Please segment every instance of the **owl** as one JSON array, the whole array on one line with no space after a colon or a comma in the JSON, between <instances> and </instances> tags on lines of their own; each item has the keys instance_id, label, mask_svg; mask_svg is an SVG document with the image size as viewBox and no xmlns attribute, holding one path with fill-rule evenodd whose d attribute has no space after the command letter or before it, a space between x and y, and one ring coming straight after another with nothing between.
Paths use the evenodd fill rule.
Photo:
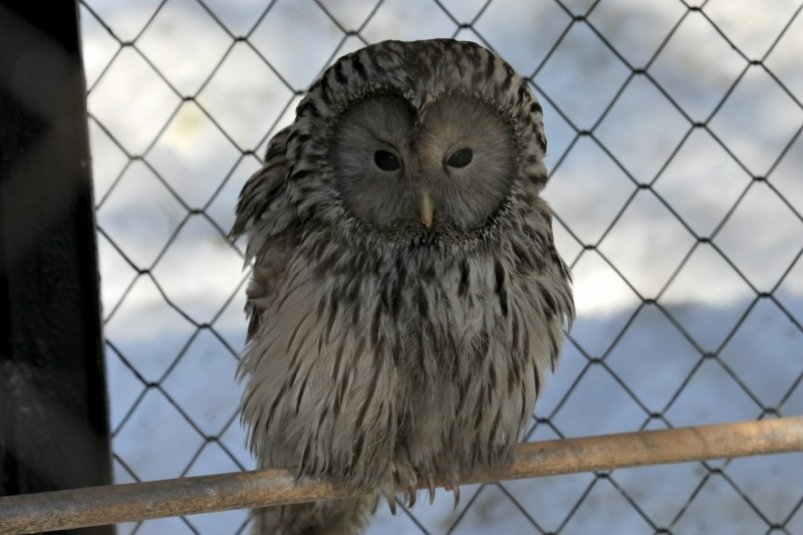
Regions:
<instances>
[{"instance_id":1,"label":"owl","mask_svg":"<svg viewBox=\"0 0 803 535\"><path fill-rule=\"evenodd\" d=\"M557 253L552 234L550 208L539 195L547 180L542 109L523 78L494 53L474 43L440 39L410 42L384 41L342 57L324 72L297 107L295 122L271 138L263 167L246 182L239 199L233 236L247 236L246 260L254 263L247 291L248 338L239 373L246 382L241 411L259 467L289 468L299 475L327 478L343 485L367 488L394 506L396 489L407 489L407 500L414 500L417 486L433 487L434 481L447 481L455 491L460 478L477 469L509 460L528 423L546 373L557 365L564 328L574 316L569 270ZM302 534L357 534L364 529L378 498L364 498L269 508L256 512L256 533Z\"/></svg>"}]
</instances>

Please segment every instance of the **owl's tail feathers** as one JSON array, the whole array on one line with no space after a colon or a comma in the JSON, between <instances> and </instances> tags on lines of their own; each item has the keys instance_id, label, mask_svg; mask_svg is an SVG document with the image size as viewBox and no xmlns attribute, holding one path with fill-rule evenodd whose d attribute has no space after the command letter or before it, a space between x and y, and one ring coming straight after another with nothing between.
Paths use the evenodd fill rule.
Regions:
<instances>
[{"instance_id":1,"label":"owl's tail feathers","mask_svg":"<svg viewBox=\"0 0 803 535\"><path fill-rule=\"evenodd\" d=\"M368 525L369 517L376 508L377 497L369 497L356 498L258 509L253 511L254 521L253 535L361 535Z\"/></svg>"}]
</instances>

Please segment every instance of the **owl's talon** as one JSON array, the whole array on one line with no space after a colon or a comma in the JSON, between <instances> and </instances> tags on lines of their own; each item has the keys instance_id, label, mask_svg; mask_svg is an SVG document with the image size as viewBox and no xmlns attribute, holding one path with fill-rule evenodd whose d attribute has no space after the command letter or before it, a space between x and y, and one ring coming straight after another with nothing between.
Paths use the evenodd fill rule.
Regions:
<instances>
[{"instance_id":1,"label":"owl's talon","mask_svg":"<svg viewBox=\"0 0 803 535\"><path fill-rule=\"evenodd\" d=\"M416 503L416 498L418 480L418 476L414 468L407 462L401 462L398 458L393 465L393 476L397 489L404 493L405 502L410 508Z\"/></svg>"},{"instance_id":2,"label":"owl's talon","mask_svg":"<svg viewBox=\"0 0 803 535\"><path fill-rule=\"evenodd\" d=\"M428 474L426 478L428 494L429 496L429 504L432 505L435 499L435 488L434 481L431 474Z\"/></svg>"},{"instance_id":3,"label":"owl's talon","mask_svg":"<svg viewBox=\"0 0 803 535\"><path fill-rule=\"evenodd\" d=\"M412 507L415 505L417 497L417 489L413 486L411 486L407 488L407 505L408 507Z\"/></svg>"},{"instance_id":4,"label":"owl's talon","mask_svg":"<svg viewBox=\"0 0 803 535\"><path fill-rule=\"evenodd\" d=\"M387 502L392 515L395 515L397 510L396 507L396 497L393 492L389 492L384 494L384 496Z\"/></svg>"},{"instance_id":5,"label":"owl's talon","mask_svg":"<svg viewBox=\"0 0 803 535\"><path fill-rule=\"evenodd\" d=\"M451 489L453 493L454 499L454 510L456 510L459 504L460 498L460 485L454 483L451 485Z\"/></svg>"}]
</instances>

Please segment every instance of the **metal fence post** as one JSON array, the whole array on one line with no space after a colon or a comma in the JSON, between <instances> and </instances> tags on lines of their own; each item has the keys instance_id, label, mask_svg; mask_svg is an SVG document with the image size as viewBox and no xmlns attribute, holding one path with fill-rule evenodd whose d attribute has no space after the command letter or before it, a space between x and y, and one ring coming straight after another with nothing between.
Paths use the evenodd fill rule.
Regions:
<instances>
[{"instance_id":1,"label":"metal fence post","mask_svg":"<svg viewBox=\"0 0 803 535\"><path fill-rule=\"evenodd\" d=\"M13 2L0 5L0 496L103 484L111 481L110 450L99 299L97 258L86 120L85 92L76 2L56 2L45 6L35 3ZM108 527L80 531L95 534L112 534L114 528Z\"/></svg>"}]
</instances>

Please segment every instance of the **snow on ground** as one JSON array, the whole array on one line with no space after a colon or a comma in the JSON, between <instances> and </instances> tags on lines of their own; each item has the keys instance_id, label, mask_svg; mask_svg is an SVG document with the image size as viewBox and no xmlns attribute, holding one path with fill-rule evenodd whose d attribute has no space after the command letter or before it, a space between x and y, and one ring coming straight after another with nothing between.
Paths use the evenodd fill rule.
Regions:
<instances>
[{"instance_id":1,"label":"snow on ground","mask_svg":"<svg viewBox=\"0 0 803 535\"><path fill-rule=\"evenodd\" d=\"M799 8L799 2L750 3L709 0L700 14L675 1L602 0L585 21L574 22L558 2L511 0L441 2L459 22L470 22L484 9L471 28L460 29L432 0L386 0L371 17L375 1L321 2L341 27L357 30L368 42L456 35L461 39L490 42L521 74L531 76L544 108L552 177L544 195L557 211L556 235L561 253L572 266L579 315L561 365L538 403L533 440L803 414L803 177L803 77L798 63L803 47L803 15L798 14L778 43L774 41ZM231 471L253 466L235 413L241 389L234 377L244 333L242 259L225 240L239 188L260 163L250 152L262 154L270 134L291 121L298 95L331 60L360 46L312 1L278 1L263 20L264 3L207 1L208 9L236 35L248 35L251 44L233 41L205 9L194 0L169 0L141 35L159 1L86 0L81 10L97 212L116 479L121 482ZM725 471L711 476L701 463L622 470L603 478L579 474L464 488L456 511L448 493L393 517L381 506L369 533L468 533L536 531L571 533L650 533L667 526L675 533L765 533L771 524L785 524L787 533L803 533L803 453L708 463ZM235 533L247 518L244 511L122 525L120 533ZM562 3L575 14L585 13L592 2L575 0ZM750 66L715 29L711 22L750 58L764 63ZM122 41L135 41L137 49L119 47L104 24ZM671 31L675 31L656 58L655 53Z\"/></svg>"}]
</instances>

